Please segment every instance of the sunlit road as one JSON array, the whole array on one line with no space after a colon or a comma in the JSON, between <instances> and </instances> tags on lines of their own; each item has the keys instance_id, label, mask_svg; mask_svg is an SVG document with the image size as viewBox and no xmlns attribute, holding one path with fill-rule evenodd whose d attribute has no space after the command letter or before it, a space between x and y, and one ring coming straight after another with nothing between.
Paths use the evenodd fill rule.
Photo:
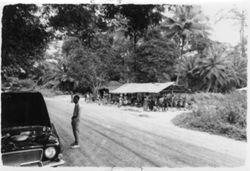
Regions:
<instances>
[{"instance_id":1,"label":"sunlit road","mask_svg":"<svg viewBox=\"0 0 250 171\"><path fill-rule=\"evenodd\" d=\"M235 156L216 151L199 145L182 140L181 135L169 126L169 127L163 125L148 117L137 115L136 112L122 110L116 107L111 107L99 106L96 104L87 104L81 101L82 113L80 123L80 149L71 149L70 145L73 141L73 135L71 127L71 118L74 104L70 103L70 99L54 98L45 98L51 119L55 126L60 137L63 148L64 160L66 161L65 166L72 166L115 167L184 167L189 166L194 167L209 166L213 167L228 166L239 166L244 165L244 156L240 158Z\"/></svg>"}]
</instances>

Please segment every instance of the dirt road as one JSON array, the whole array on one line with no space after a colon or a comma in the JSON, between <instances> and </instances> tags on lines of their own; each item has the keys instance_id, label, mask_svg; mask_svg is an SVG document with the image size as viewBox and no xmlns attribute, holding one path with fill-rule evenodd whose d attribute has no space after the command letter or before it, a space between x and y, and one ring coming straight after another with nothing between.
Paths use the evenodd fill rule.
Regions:
<instances>
[{"instance_id":1,"label":"dirt road","mask_svg":"<svg viewBox=\"0 0 250 171\"><path fill-rule=\"evenodd\" d=\"M73 141L73 135L70 123L74 104L70 103L70 97L60 97L46 98L46 101L50 116L59 134L63 148L64 159L66 162L65 166L122 167L184 167L188 166L193 167L203 167L207 166L216 167L226 166L231 167L240 166L244 165L246 152L246 143L195 131L186 130L181 128L176 127L169 121L179 112L155 113L146 113L139 111L133 111L126 108L118 108L114 106L100 106L96 104L88 104L82 101L81 102L82 111L80 129L80 142L81 148L77 149L71 149L70 145Z\"/></svg>"}]
</instances>

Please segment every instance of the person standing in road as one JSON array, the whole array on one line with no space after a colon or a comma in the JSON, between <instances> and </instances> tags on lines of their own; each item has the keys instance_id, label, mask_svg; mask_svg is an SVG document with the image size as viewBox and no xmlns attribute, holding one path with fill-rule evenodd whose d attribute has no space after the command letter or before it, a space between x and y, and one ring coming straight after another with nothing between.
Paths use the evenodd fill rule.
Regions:
<instances>
[{"instance_id":1,"label":"person standing in road","mask_svg":"<svg viewBox=\"0 0 250 171\"><path fill-rule=\"evenodd\" d=\"M71 125L72 125L73 133L75 140L75 142L71 144L71 147L74 148L78 148L80 147L79 142L79 130L80 114L81 110L80 107L79 102L78 104L80 97L77 95L75 95L73 99L73 101L75 104L74 110L73 113Z\"/></svg>"}]
</instances>

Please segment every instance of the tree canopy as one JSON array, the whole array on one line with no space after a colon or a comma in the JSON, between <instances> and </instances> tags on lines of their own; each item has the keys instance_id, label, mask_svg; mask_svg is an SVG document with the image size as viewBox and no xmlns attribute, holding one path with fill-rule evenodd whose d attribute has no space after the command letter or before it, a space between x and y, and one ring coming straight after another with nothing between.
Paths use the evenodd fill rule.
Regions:
<instances>
[{"instance_id":1,"label":"tree canopy","mask_svg":"<svg viewBox=\"0 0 250 171\"><path fill-rule=\"evenodd\" d=\"M51 35L47 30L47 26L41 22L41 16L39 13L39 8L35 5L18 4L16 5L8 5L3 8L2 27L2 77L3 79L8 76L18 76L22 73L29 74L34 68L34 63L38 60L42 59Z\"/></svg>"},{"instance_id":2,"label":"tree canopy","mask_svg":"<svg viewBox=\"0 0 250 171\"><path fill-rule=\"evenodd\" d=\"M161 12L165 11L164 10L163 6L157 5L135 5L131 4L121 5L112 5L108 4L103 6L102 10L104 14L107 19L113 19L119 22L119 26L124 29L125 36L129 36L131 39L133 43L134 47L135 47L137 42L144 34L147 31L148 27L153 26L159 24L163 17ZM125 22L121 19L121 18L125 18Z\"/></svg>"},{"instance_id":3,"label":"tree canopy","mask_svg":"<svg viewBox=\"0 0 250 171\"><path fill-rule=\"evenodd\" d=\"M172 5L139 5L129 4L119 5L107 4L103 5L83 4L48 4L40 6L32 4L6 5L3 10L2 26L2 78L5 79L9 76L36 80L39 86L62 88L64 83L68 81L71 85L63 89L69 92L73 89L82 90L90 90L95 93L99 87L112 80L122 82L159 82L174 81L196 91L227 92L247 85L247 67L246 48L247 42L242 34L239 45L233 47L226 44L213 41L209 39L208 17L204 16L199 6ZM62 47L58 46L55 54L49 55L45 52L50 42L59 40L63 42ZM233 14L238 17L239 21L245 21L245 14L235 10ZM243 33L245 25L241 23L241 33Z\"/></svg>"},{"instance_id":4,"label":"tree canopy","mask_svg":"<svg viewBox=\"0 0 250 171\"><path fill-rule=\"evenodd\" d=\"M135 52L135 54L137 61L137 68L135 72L135 81L138 82L164 82L171 81L171 79L174 75L174 67L178 54L178 52L177 47L175 43L169 40L159 39L155 38L144 42L139 46Z\"/></svg>"}]
</instances>

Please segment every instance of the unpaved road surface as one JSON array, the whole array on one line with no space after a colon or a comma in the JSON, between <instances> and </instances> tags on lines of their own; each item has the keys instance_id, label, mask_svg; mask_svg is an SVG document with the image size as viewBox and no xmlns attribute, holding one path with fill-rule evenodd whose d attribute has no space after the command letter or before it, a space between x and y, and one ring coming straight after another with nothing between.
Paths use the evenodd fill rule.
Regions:
<instances>
[{"instance_id":1,"label":"unpaved road surface","mask_svg":"<svg viewBox=\"0 0 250 171\"><path fill-rule=\"evenodd\" d=\"M63 149L64 159L66 161L65 166L106 167L200 167L204 167L208 166L213 167L235 167L245 165L246 147L246 143L233 140L226 138L199 132L178 128L171 123L171 118L181 112L143 112L139 109L133 110L126 108L119 108L115 106L104 106L91 103L86 103L82 100L80 104L82 109L80 124L80 149L71 149L70 145L73 141L73 135L71 127L71 118L74 106L70 101L70 96L57 96L59 97L45 98L51 119L55 126L60 137Z\"/></svg>"}]
</instances>

